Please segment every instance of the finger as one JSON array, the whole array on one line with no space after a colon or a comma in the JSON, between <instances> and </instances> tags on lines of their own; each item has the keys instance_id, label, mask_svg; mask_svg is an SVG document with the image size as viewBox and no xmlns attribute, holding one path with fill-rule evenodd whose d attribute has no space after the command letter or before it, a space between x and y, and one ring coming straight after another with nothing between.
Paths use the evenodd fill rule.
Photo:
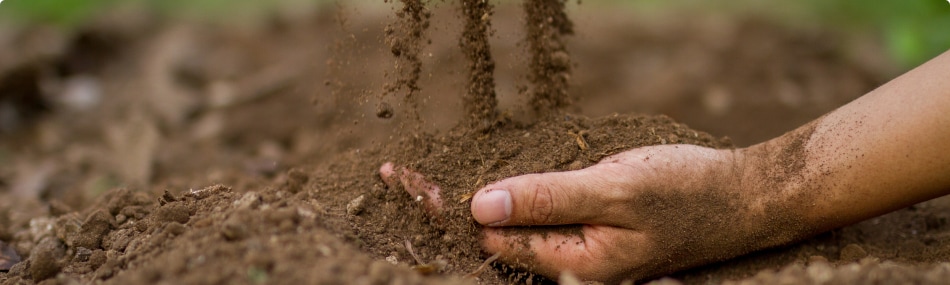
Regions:
<instances>
[{"instance_id":1,"label":"finger","mask_svg":"<svg viewBox=\"0 0 950 285\"><path fill-rule=\"evenodd\" d=\"M624 175L617 175L608 165L596 165L589 168L575 171L525 175L506 179L489 185L478 191L473 198L471 210L475 220L484 225L493 226L542 225L585 224L602 224L611 225L621 218L612 211L614 205L623 198L623 187Z\"/></svg>"},{"instance_id":2,"label":"finger","mask_svg":"<svg viewBox=\"0 0 950 285\"><path fill-rule=\"evenodd\" d=\"M640 233L607 226L594 226L584 225L583 236L550 232L527 234L517 228L486 228L482 245L488 253L501 253L499 259L506 264L543 275L554 280L565 270L569 270L583 280L596 281L609 281L630 276L621 276L630 261L641 256L642 249L633 249L627 252L619 252L611 245L621 240L629 244L643 244L643 249L647 248L646 237Z\"/></svg>"},{"instance_id":3,"label":"finger","mask_svg":"<svg viewBox=\"0 0 950 285\"><path fill-rule=\"evenodd\" d=\"M380 175L384 182L391 188L396 187L398 180L398 185L401 185L412 198L417 200L423 202L426 209L431 215L436 216L440 214L442 208L441 189L438 185L429 181L421 174L403 167L396 167L392 162L387 162L382 165L379 170Z\"/></svg>"},{"instance_id":4,"label":"finger","mask_svg":"<svg viewBox=\"0 0 950 285\"><path fill-rule=\"evenodd\" d=\"M380 176L384 182L389 188L393 188L397 187L398 180L395 176L396 174L394 164L391 162L386 162L380 167L379 172Z\"/></svg>"}]
</instances>

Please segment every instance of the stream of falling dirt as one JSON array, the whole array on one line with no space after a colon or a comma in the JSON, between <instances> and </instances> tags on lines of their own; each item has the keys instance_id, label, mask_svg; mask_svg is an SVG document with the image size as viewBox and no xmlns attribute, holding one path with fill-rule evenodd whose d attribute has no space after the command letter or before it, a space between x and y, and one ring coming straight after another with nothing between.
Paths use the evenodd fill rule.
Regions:
<instances>
[{"instance_id":1,"label":"stream of falling dirt","mask_svg":"<svg viewBox=\"0 0 950 285\"><path fill-rule=\"evenodd\" d=\"M540 115L546 115L566 107L571 103L568 92L571 75L571 59L563 41L564 36L573 34L573 24L567 16L565 9L566 0L524 0L523 8L526 15L525 27L527 34L528 51L530 55L530 71L528 78L534 87L530 92L530 105Z\"/></svg>"},{"instance_id":2,"label":"stream of falling dirt","mask_svg":"<svg viewBox=\"0 0 950 285\"><path fill-rule=\"evenodd\" d=\"M464 55L469 61L469 75L467 89L464 97L464 105L469 125L480 131L487 131L495 118L497 103L494 78L495 63L492 57L489 41L491 33L491 17L493 13L493 6L489 1L479 0L461 0L461 7L462 15L465 22L463 32L459 43Z\"/></svg>"},{"instance_id":3,"label":"stream of falling dirt","mask_svg":"<svg viewBox=\"0 0 950 285\"><path fill-rule=\"evenodd\" d=\"M529 72L527 78L531 85L522 94L530 97L529 104L538 116L542 116L556 113L569 105L571 101L568 92L571 75L571 59L563 41L565 36L573 34L573 24L565 13L566 0L523 0ZM458 43L468 63L468 78L463 100L465 114L463 126L474 129L478 133L484 133L491 129L498 113L494 74L495 66L489 41L493 33L491 21L494 11L490 0L461 0L459 4L464 26ZM420 120L416 96L421 88L418 82L422 67L420 55L426 42L426 31L430 24L431 13L422 0L399 0L404 6L396 12L397 21L386 27L386 40L396 58L395 81L386 86L384 95L402 94L411 119ZM378 108L377 117L388 118L393 115L392 107L383 101Z\"/></svg>"},{"instance_id":4,"label":"stream of falling dirt","mask_svg":"<svg viewBox=\"0 0 950 285\"><path fill-rule=\"evenodd\" d=\"M420 90L419 81L422 70L422 61L420 57L424 46L428 42L426 32L430 25L431 12L427 9L422 0L401 0L403 8L396 12L398 22L388 25L385 29L385 39L392 53L396 57L395 74L395 82L385 85L383 96L397 96L401 94L409 116L410 120L415 121L411 124L418 128L420 124L417 95ZM393 116L393 108L382 99L377 109L376 115L381 118L389 118Z\"/></svg>"}]
</instances>

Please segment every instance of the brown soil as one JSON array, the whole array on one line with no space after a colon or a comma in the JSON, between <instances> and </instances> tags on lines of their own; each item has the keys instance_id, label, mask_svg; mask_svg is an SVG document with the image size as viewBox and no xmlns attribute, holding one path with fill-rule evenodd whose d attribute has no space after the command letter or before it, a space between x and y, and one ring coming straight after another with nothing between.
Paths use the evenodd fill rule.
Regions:
<instances>
[{"instance_id":1,"label":"brown soil","mask_svg":"<svg viewBox=\"0 0 950 285\"><path fill-rule=\"evenodd\" d=\"M295 284L306 283L413 284L538 282L543 280L496 263L473 279L464 277L485 262L464 196L489 182L513 175L584 168L615 152L646 145L680 142L727 148L730 141L690 129L666 116L606 115L615 112L667 113L693 127L732 137L741 146L781 134L870 90L890 74L865 63L881 56L870 49L868 57L843 57L844 44L830 31L787 27L753 17L693 14L685 21L633 16L633 11L587 4L570 11L577 39L562 42L567 20L538 31L523 28L538 18L523 19L519 6L490 7L481 0L411 9L420 1L404 1L407 6L342 6L314 8L308 13L277 12L260 26L240 27L171 23L129 8L104 16L72 35L41 27L23 27L0 34L13 47L0 53L0 106L0 148L0 283L178 283ZM794 283L940 282L950 277L948 202L942 198L790 245L671 275L688 283L718 283L730 280L755 284ZM384 161L394 161L424 174L444 188L445 218L430 219L415 200L400 189L387 189L375 172ZM537 106L581 109L591 117L555 112L543 119L525 114ZM102 95L90 105L79 99L92 81ZM418 123L411 115L376 118L413 110L418 103ZM492 26L471 22L486 15L495 20ZM394 96L404 96L395 107L380 103ZM537 51L539 37L550 43L544 51ZM383 39L392 34L402 35L403 43ZM389 61L407 69L379 68ZM25 260L4 271L14 256ZM396 44L408 46L393 59ZM575 87L564 93L565 80L569 78ZM419 267L412 254L431 267ZM525 1L561 5L561 1ZM388 97L373 100L382 89Z\"/></svg>"}]
</instances>

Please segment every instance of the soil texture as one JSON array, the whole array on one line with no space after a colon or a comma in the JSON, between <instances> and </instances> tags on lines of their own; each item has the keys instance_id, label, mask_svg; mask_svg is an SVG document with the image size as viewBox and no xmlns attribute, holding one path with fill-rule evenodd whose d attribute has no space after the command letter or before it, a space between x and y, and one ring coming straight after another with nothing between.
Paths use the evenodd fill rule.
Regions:
<instances>
[{"instance_id":1,"label":"soil texture","mask_svg":"<svg viewBox=\"0 0 950 285\"><path fill-rule=\"evenodd\" d=\"M683 143L722 148L748 145L782 134L871 90L894 74L877 60L882 52L869 40L854 52L834 30L789 26L753 15L723 15L678 10L654 16L598 4L528 0L516 4L481 1L446 2L405 0L395 3L319 5L278 10L257 24L231 25L170 21L133 6L116 8L71 33L43 26L2 27L0 59L0 284L483 284L538 283L551 281L490 261L479 246L479 228L470 215L468 198L476 190L493 181L520 174L582 169L609 155L640 146ZM789 245L681 272L653 281L660 284L697 283L764 284L942 283L950 277L950 200L941 198ZM389 189L376 172L387 161L421 172L443 188L444 216L428 216L424 204L400 189Z\"/></svg>"}]
</instances>

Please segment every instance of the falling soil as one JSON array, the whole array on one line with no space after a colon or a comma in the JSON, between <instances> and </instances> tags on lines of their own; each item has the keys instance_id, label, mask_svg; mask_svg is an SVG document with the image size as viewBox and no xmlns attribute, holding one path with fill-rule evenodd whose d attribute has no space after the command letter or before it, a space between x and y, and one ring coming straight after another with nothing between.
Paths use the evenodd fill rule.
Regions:
<instances>
[{"instance_id":1,"label":"falling soil","mask_svg":"<svg viewBox=\"0 0 950 285\"><path fill-rule=\"evenodd\" d=\"M731 148L731 140L694 130L676 120L723 129L747 142L781 134L845 103L882 83L881 71L841 55L836 34L789 28L761 19L690 16L691 21L657 21L586 3L573 19L597 18L590 23L572 25L564 12L565 1L527 1L517 6L467 0L450 7L425 6L426 1L404 0L392 7L358 6L313 9L312 14L276 14L260 27L249 29L163 21L134 9L118 11L83 27L77 37L35 27L0 34L16 47L0 51L0 90L21 90L33 96L0 94L0 147L0 284L209 284L498 284L548 281L489 259L479 246L480 229L469 213L469 195L486 184L514 175L582 169L609 155L640 146L678 143ZM950 278L949 203L941 198L782 247L670 275L687 283L940 283ZM387 161L418 171L443 188L444 214L438 218L426 214L425 205L398 187L388 188L376 172ZM668 113L676 117L621 114L592 117L564 113L569 106L600 114L635 110ZM87 66L89 38L110 53ZM417 110L420 116L455 128L437 130L412 118ZM776 163L793 173L801 166L776 153ZM386 104L364 106L365 98L382 91ZM98 82L102 97L79 97L91 91L89 82ZM501 97L522 95L525 104L505 105ZM701 214L715 204L693 209L681 204L674 209ZM498 44L497 38L523 40L524 46ZM395 56L398 68L379 68ZM426 100L451 103L427 109ZM20 82L23 70L38 71ZM441 23L458 23L458 29L439 27ZM583 41L565 41L572 32ZM503 33L510 30L524 31L516 37ZM448 107L461 101L462 112ZM523 120L522 110L536 113Z\"/></svg>"},{"instance_id":2,"label":"falling soil","mask_svg":"<svg viewBox=\"0 0 950 285\"><path fill-rule=\"evenodd\" d=\"M489 1L471 0L462 0L460 9L464 23L464 29L459 41L460 46L468 61L468 81L464 97L464 108L467 115L466 119L469 125L481 131L487 131L495 120L497 104L494 75L495 65L489 43L489 38L492 32L491 19L493 12L493 5Z\"/></svg>"},{"instance_id":3,"label":"falling soil","mask_svg":"<svg viewBox=\"0 0 950 285\"><path fill-rule=\"evenodd\" d=\"M567 15L565 10L566 0L547 1L543 0L526 0L523 5L525 13L525 28L527 36L530 69L529 80L532 84L529 92L531 105L536 112L542 115L559 110L569 105L570 99L568 95L569 83L571 76L571 59L564 42L564 36L573 34L573 24Z\"/></svg>"},{"instance_id":4,"label":"falling soil","mask_svg":"<svg viewBox=\"0 0 950 285\"><path fill-rule=\"evenodd\" d=\"M395 82L388 84L385 88L384 96L401 96L406 104L409 116L415 120L419 120L417 101L417 94L420 89L419 81L422 70L422 62L420 58L426 39L426 32L429 27L431 14L421 0L402 0L403 8L396 13L398 23L388 25L385 29L386 41L390 48L392 53L397 59L394 74ZM393 114L392 105L380 100L376 115L381 118L390 118Z\"/></svg>"}]
</instances>

